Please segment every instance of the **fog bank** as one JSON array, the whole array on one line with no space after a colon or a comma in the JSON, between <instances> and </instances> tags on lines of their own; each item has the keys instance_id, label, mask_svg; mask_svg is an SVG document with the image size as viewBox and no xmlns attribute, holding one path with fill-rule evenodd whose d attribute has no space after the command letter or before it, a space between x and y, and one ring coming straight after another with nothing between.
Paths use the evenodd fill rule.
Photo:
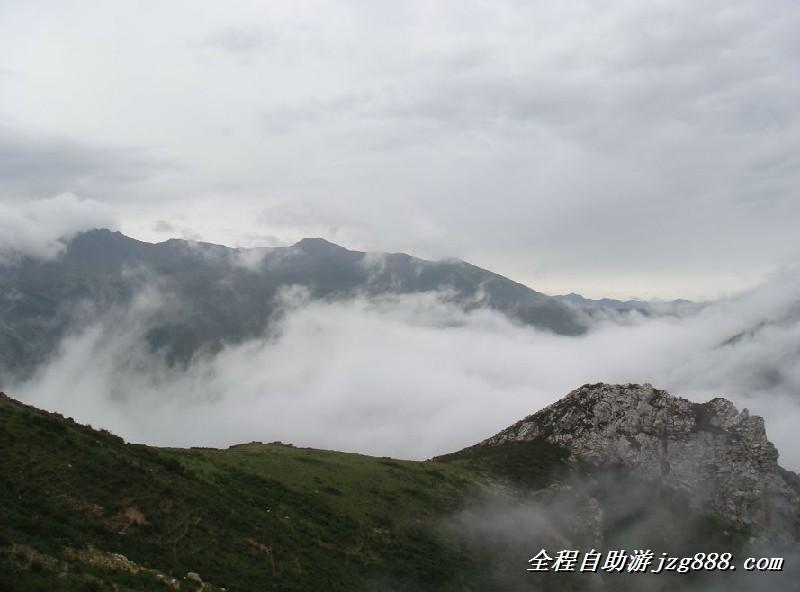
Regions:
<instances>
[{"instance_id":1,"label":"fog bank","mask_svg":"<svg viewBox=\"0 0 800 592\"><path fill-rule=\"evenodd\" d=\"M309 301L296 292L283 295L283 314L276 331L255 340L196 357L187 368L169 368L158 354L147 351L143 337L170 295L148 286L130 309L103 316L89 326L78 328L63 342L57 355L30 380L9 385L8 393L27 402L108 429L132 441L175 446L222 446L254 440L291 442L299 445L419 459L469 446L554 401L581 384L599 382L647 382L698 402L722 395L766 418L768 435L779 448L783 466L800 468L794 425L800 417L800 309L797 298L800 276L794 269L775 276L758 289L681 317L647 318L637 315L602 320L583 337L562 337L515 325L501 314L484 309L464 312L433 294L326 302Z\"/></svg>"}]
</instances>

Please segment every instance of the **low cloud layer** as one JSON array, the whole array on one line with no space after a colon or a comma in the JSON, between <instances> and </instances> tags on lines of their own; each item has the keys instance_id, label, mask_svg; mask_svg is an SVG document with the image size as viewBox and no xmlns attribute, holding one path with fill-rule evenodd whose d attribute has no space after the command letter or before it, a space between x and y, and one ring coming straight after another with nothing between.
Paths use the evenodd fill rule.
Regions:
<instances>
[{"instance_id":1,"label":"low cloud layer","mask_svg":"<svg viewBox=\"0 0 800 592\"><path fill-rule=\"evenodd\" d=\"M558 488L522 493L510 489L504 492L493 491L474 498L445 522L445 527L460 543L473 550L485 563L486 576L510 592L555 590L559 582L586 585L578 589L647 592L674 590L688 592L764 592L789 589L798 576L800 560L800 548L797 543L771 544L755 539L739 547L730 548L731 543L697 538L702 517L673 497L667 506L652 485L617 475L608 474L588 479L570 476ZM577 549L584 553L593 548L605 553L612 549L623 549L630 557L636 548L654 551L654 561L643 573L611 573L602 570L602 561L596 573L579 571L580 561L572 573L527 573L528 559L537 553L544 548L551 558L561 550ZM663 571L658 574L662 552L672 557L691 557L699 552L732 552L731 562L738 570L683 573ZM782 572L747 572L741 568L747 557L784 557L786 566Z\"/></svg>"},{"instance_id":2,"label":"low cloud layer","mask_svg":"<svg viewBox=\"0 0 800 592\"><path fill-rule=\"evenodd\" d=\"M20 203L6 204L0 201L0 264L6 259L21 255L42 258L50 258L59 254L64 248L63 239L69 239L78 232L95 228L114 228L115 224L111 211L107 206L91 199L81 199L72 194L64 193L51 198Z\"/></svg>"},{"instance_id":3,"label":"low cloud layer","mask_svg":"<svg viewBox=\"0 0 800 592\"><path fill-rule=\"evenodd\" d=\"M112 430L130 440L156 444L221 446L253 440L280 440L301 445L421 459L475 443L587 382L648 382L699 402L720 394L766 418L769 437L778 445L784 466L800 468L800 455L795 444L796 423L800 417L800 314L796 300L800 274L787 271L756 290L685 317L629 317L626 323L604 320L584 337L560 337L517 326L501 315L484 309L466 313L445 303L432 294L372 300L358 299L341 302L310 302L291 292L284 296L285 314L277 332L220 352L198 356L186 369L168 368L157 355L145 352L143 336L169 297L155 289L144 290L134 307L76 331L62 343L59 354L30 381L8 386L8 392L27 401Z\"/></svg>"}]
</instances>

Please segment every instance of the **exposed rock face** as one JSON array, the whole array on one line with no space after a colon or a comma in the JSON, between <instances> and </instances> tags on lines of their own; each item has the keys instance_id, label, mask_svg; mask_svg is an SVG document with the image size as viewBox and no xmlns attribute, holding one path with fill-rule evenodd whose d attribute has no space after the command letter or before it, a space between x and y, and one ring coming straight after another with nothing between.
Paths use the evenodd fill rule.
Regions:
<instances>
[{"instance_id":1,"label":"exposed rock face","mask_svg":"<svg viewBox=\"0 0 800 592\"><path fill-rule=\"evenodd\" d=\"M521 441L542 438L568 449L573 462L599 467L625 467L645 478L687 493L698 507L752 530L754 535L783 540L800 540L800 477L778 466L778 452L766 436L763 418L749 415L746 409L739 413L730 401L719 397L701 405L676 397L648 385L618 385L596 384L583 386L552 405L524 419L482 443L489 446L511 441Z\"/></svg>"}]
</instances>

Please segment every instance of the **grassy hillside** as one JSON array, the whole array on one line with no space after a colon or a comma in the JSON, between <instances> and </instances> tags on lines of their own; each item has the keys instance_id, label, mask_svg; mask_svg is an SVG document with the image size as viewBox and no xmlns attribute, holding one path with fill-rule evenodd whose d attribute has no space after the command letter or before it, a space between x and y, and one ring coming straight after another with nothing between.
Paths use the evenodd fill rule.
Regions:
<instances>
[{"instance_id":1,"label":"grassy hillside","mask_svg":"<svg viewBox=\"0 0 800 592\"><path fill-rule=\"evenodd\" d=\"M592 481L591 490L545 488L555 480L575 477L567 468L565 450L543 443L531 442L487 449L476 447L432 461L416 462L299 448L279 443L238 445L227 449L167 449L128 444L115 436L27 406L2 395L0 399L0 590L5 592L40 591L222 590L237 591L283 590L479 591L529 589L584 590L592 579L538 579L525 573L526 558L542 544L542 532L560 542L585 543L587 493L599 500L607 517L604 540L634 544L641 541L618 538L644 523L652 545L683 539L691 531L694 552L701 541L717 543L726 526L698 521L687 512L686 502L650 487L636 496L647 501L635 505L619 498L618 478ZM514 522L506 529L507 517L522 510L524 516L552 513L560 518L541 528ZM626 483L627 492L642 484ZM656 515L651 502L660 499ZM613 589L624 590L628 580Z\"/></svg>"},{"instance_id":2,"label":"grassy hillside","mask_svg":"<svg viewBox=\"0 0 800 592\"><path fill-rule=\"evenodd\" d=\"M403 461L297 448L288 445L252 443L223 450L205 449L173 450L126 444L120 438L26 406L4 396L0 398L0 590L54 590L84 590L88 581L97 590L111 589L114 583L122 590L168 589L171 577L191 587L184 575L193 571L217 590L278 590L471 589L479 579L469 559L448 549L434 519L455 509L461 499L481 482L482 476L461 466L443 463ZM129 563L110 554L123 554Z\"/></svg>"}]
</instances>

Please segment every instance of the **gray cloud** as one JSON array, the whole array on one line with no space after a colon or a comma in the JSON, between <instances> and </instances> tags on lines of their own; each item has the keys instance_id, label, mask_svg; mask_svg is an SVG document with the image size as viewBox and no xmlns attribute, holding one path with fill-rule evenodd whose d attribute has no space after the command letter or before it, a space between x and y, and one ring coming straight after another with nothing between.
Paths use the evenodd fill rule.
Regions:
<instances>
[{"instance_id":1,"label":"gray cloud","mask_svg":"<svg viewBox=\"0 0 800 592\"><path fill-rule=\"evenodd\" d=\"M177 231L176 227L171 223L167 221L163 220L159 220L154 224L153 231L160 233L170 233L175 234Z\"/></svg>"},{"instance_id":2,"label":"gray cloud","mask_svg":"<svg viewBox=\"0 0 800 592\"><path fill-rule=\"evenodd\" d=\"M81 199L72 194L60 194L51 198L11 205L0 202L0 263L19 256L29 256L46 259L56 256L64 250L63 239L69 239L78 232L98 228L115 228L116 224L110 209L102 203L88 199Z\"/></svg>"},{"instance_id":3,"label":"gray cloud","mask_svg":"<svg viewBox=\"0 0 800 592\"><path fill-rule=\"evenodd\" d=\"M794 237L800 218L794 194L800 180L800 128L794 106L800 101L798 27L800 10L792 5L713 0L699 8L692 1L591 3L464 2L454 5L330 2L319 0L295 6L199 3L190 19L175 5L137 14L110 5L42 15L17 2L7 5L15 23L32 23L28 38L1 29L2 49L17 77L4 96L2 108L23 129L51 130L54 137L79 138L84 146L150 146L186 165L184 169L128 188L132 177L147 175L148 166L125 154L104 159L71 146L11 167L11 178L56 192L70 190L113 202L125 230L141 238L156 238L153 223L185 213L184 224L206 240L242 245L259 234L297 241L304 227L277 223L258 214L275 207L296 218L314 212L316 229L332 228L361 248L461 257L551 292L581 291L593 295L712 297L741 289L799 253ZM80 34L99 20L120 23L113 37ZM81 176L103 175L102 191L74 182Z\"/></svg>"},{"instance_id":4,"label":"gray cloud","mask_svg":"<svg viewBox=\"0 0 800 592\"><path fill-rule=\"evenodd\" d=\"M79 193L86 196L107 200L122 188L133 185L169 168L166 162L157 159L149 151L136 148L119 148L89 144L76 140L25 133L0 125L0 199L39 199L45 196L65 192Z\"/></svg>"},{"instance_id":5,"label":"gray cloud","mask_svg":"<svg viewBox=\"0 0 800 592\"><path fill-rule=\"evenodd\" d=\"M204 45L217 46L227 51L238 53L245 53L263 49L267 41L274 36L263 30L252 28L229 28L213 34L206 38Z\"/></svg>"},{"instance_id":6,"label":"gray cloud","mask_svg":"<svg viewBox=\"0 0 800 592\"><path fill-rule=\"evenodd\" d=\"M217 50L234 58L242 65L252 65L256 54L268 50L278 42L278 34L263 27L249 25L251 26L233 26L216 31L207 35L200 41L191 46L195 48L209 50L207 49Z\"/></svg>"}]
</instances>

